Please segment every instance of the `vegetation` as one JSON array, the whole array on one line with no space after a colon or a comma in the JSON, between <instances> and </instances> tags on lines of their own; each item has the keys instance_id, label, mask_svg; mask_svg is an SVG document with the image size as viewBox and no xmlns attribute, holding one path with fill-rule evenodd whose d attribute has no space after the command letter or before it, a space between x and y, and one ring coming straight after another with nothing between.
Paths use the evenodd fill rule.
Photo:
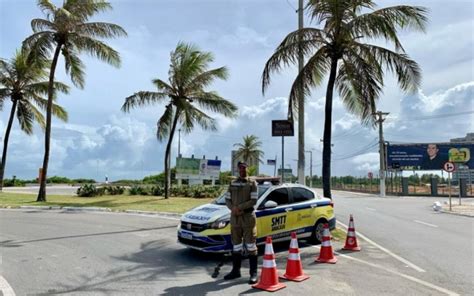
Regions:
<instances>
[{"instance_id":1,"label":"vegetation","mask_svg":"<svg viewBox=\"0 0 474 296\"><path fill-rule=\"evenodd\" d=\"M54 195L48 196L48 202L36 202L34 195L22 194L0 193L0 207L39 206L82 207L103 207L111 209L113 211L135 210L180 213L183 213L197 206L211 202L213 199L206 198L200 199L183 197L170 199L158 198L154 196L137 196L121 195L111 196L107 195L101 196L97 196L93 198L83 198L75 196L56 196Z\"/></svg>"},{"instance_id":2,"label":"vegetation","mask_svg":"<svg viewBox=\"0 0 474 296\"><path fill-rule=\"evenodd\" d=\"M421 79L421 71L417 63L408 57L398 37L399 30L407 28L424 31L427 20L427 8L401 5L375 10L376 4L371 0L309 0L306 9L314 22L323 28L304 28L288 34L267 62L262 75L262 92L270 85L270 75L274 72L278 72L285 66L296 63L300 53L308 59L293 83L289 97L289 117L292 121L298 107L298 96L308 95L312 88L319 86L324 80L325 75L329 73L326 93L323 144L323 164L322 169L324 196L331 197L330 185L332 113L333 92L336 87L343 103L350 112L358 116L364 124L374 124L373 114L384 85L384 71L395 73L401 90L414 92L418 89ZM367 42L381 39L394 46L394 50L389 49Z\"/></svg>"},{"instance_id":3,"label":"vegetation","mask_svg":"<svg viewBox=\"0 0 474 296\"><path fill-rule=\"evenodd\" d=\"M257 136L253 135L247 135L243 137L243 143L235 143L234 146L238 148L236 154L236 158L241 159L249 164L258 162L263 163L262 159L265 153L261 149L262 143Z\"/></svg>"},{"instance_id":4,"label":"vegetation","mask_svg":"<svg viewBox=\"0 0 474 296\"><path fill-rule=\"evenodd\" d=\"M32 19L31 24L34 33L23 41L23 47L30 49L35 61L49 60L52 52L54 52L49 73L49 81L47 90L48 98L46 106L45 149L40 187L37 199L39 201L46 201L46 183L49 160L51 132L51 118L55 88L54 79L60 52L64 58L65 72L69 74L74 85L80 88L84 87L85 78L84 65L79 57L79 53L85 52L116 67L120 66L120 57L116 51L97 38L112 38L120 36L126 36L125 30L118 25L101 22L90 22L88 21L98 13L113 8L106 0L77 1L73 0L64 0L62 7L57 7L49 0L39 0L38 5L47 18L43 19Z\"/></svg>"},{"instance_id":5,"label":"vegetation","mask_svg":"<svg viewBox=\"0 0 474 296\"><path fill-rule=\"evenodd\" d=\"M3 150L0 168L0 192L2 189L7 157L8 145L14 118L16 117L20 125L20 129L28 135L32 134L35 121L44 129L45 125L44 117L39 109L45 110L47 105L47 100L43 97L47 92L47 73L46 69L49 64L45 61L36 61L32 59L27 50L22 50L17 52L10 62L0 59L0 111L8 97L12 103L9 119L5 130ZM64 121L67 121L67 112L57 104L52 104L52 114ZM54 86L56 90L64 93L68 93L68 87L62 83L56 82Z\"/></svg>"},{"instance_id":6,"label":"vegetation","mask_svg":"<svg viewBox=\"0 0 474 296\"><path fill-rule=\"evenodd\" d=\"M182 130L186 133L190 133L196 124L206 130L216 130L215 120L195 106L198 105L202 108L231 117L236 116L237 107L229 101L223 98L213 91L205 91L206 87L210 85L215 79L228 79L228 70L224 67L209 70L209 65L214 59L212 53L200 51L195 45L179 43L176 48L171 54L171 63L169 73L169 83L159 79L153 79L153 83L157 88L158 92L140 91L126 98L121 111L128 112L134 108L155 103L161 103L168 99L164 112L158 122L157 139L161 141L168 136L168 141L165 152L164 164L165 170L165 198L169 198L169 190L171 186L170 165L170 150L176 127L179 121Z\"/></svg>"}]
</instances>

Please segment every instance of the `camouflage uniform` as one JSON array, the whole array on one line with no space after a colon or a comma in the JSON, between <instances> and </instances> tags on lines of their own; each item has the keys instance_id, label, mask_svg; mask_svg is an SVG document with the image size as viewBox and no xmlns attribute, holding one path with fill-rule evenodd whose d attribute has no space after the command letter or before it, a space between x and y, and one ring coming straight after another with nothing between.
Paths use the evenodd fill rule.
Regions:
<instances>
[{"instance_id":1,"label":"camouflage uniform","mask_svg":"<svg viewBox=\"0 0 474 296\"><path fill-rule=\"evenodd\" d=\"M233 252L241 252L243 248L243 243L244 243L249 254L253 255L257 255L256 237L257 233L256 222L256 217L254 207L258 198L256 182L248 179L250 178L238 178L231 183L228 191L226 194L226 204L228 208L232 210L233 207L237 207L242 211L242 215L231 215L230 226L231 224L231 233L233 248Z\"/></svg>"}]
</instances>

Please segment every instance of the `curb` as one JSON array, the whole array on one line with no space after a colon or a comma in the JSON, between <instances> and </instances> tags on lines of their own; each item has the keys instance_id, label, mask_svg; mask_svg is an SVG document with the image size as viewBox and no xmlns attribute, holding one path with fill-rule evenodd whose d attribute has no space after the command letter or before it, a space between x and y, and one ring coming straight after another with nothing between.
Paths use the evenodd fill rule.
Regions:
<instances>
[{"instance_id":1,"label":"curb","mask_svg":"<svg viewBox=\"0 0 474 296\"><path fill-rule=\"evenodd\" d=\"M444 209L440 211L443 213L454 215L467 217L474 218L474 214L471 215L467 214L460 213L454 212L448 210L444 210Z\"/></svg>"},{"instance_id":2,"label":"curb","mask_svg":"<svg viewBox=\"0 0 474 296\"><path fill-rule=\"evenodd\" d=\"M103 212L118 213L137 214L154 216L163 216L173 218L181 218L182 214L167 212L142 211L140 210L129 210L119 211L113 210L109 208L93 207L72 207L50 206L20 206L19 209L40 210L59 210L85 212ZM10 207L6 207L6 209L15 209Z\"/></svg>"}]
</instances>

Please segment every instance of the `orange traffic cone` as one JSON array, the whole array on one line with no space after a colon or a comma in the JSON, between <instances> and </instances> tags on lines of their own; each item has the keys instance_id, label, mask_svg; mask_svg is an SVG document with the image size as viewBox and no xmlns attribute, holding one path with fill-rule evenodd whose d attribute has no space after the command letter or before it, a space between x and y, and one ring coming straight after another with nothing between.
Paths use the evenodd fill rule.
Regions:
<instances>
[{"instance_id":1,"label":"orange traffic cone","mask_svg":"<svg viewBox=\"0 0 474 296\"><path fill-rule=\"evenodd\" d=\"M266 237L265 253L263 259L263 266L259 282L251 287L272 292L286 287L286 285L282 283L279 283L278 274L276 267L275 257L272 244L272 240L270 236Z\"/></svg>"},{"instance_id":2,"label":"orange traffic cone","mask_svg":"<svg viewBox=\"0 0 474 296\"><path fill-rule=\"evenodd\" d=\"M291 239L289 253L287 263L286 272L281 278L293 281L300 282L309 278L309 276L305 275L303 271L302 266L298 245L298 241L295 232L291 232Z\"/></svg>"},{"instance_id":3,"label":"orange traffic cone","mask_svg":"<svg viewBox=\"0 0 474 296\"><path fill-rule=\"evenodd\" d=\"M345 246L341 249L345 250L356 251L360 251L361 249L358 245L356 236L354 224L353 217L354 216L350 215L350 221L346 239Z\"/></svg>"},{"instance_id":4,"label":"orange traffic cone","mask_svg":"<svg viewBox=\"0 0 474 296\"><path fill-rule=\"evenodd\" d=\"M321 245L320 253L318 258L314 261L324 263L329 263L334 264L337 262L337 258L334 256L333 251L331 244L331 240L328 223L327 225L327 222L324 226L323 239Z\"/></svg>"}]
</instances>

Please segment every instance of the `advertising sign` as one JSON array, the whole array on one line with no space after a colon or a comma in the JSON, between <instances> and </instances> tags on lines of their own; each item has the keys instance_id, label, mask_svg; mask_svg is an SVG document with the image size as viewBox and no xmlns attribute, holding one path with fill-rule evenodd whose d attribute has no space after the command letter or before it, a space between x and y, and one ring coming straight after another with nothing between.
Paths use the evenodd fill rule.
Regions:
<instances>
[{"instance_id":1,"label":"advertising sign","mask_svg":"<svg viewBox=\"0 0 474 296\"><path fill-rule=\"evenodd\" d=\"M474 143L429 143L427 144L411 144L395 145L389 144L387 147L387 165L388 169L415 170L442 170L445 163L449 161L455 163L464 165L474 170L474 158L470 156L474 151Z\"/></svg>"},{"instance_id":2,"label":"advertising sign","mask_svg":"<svg viewBox=\"0 0 474 296\"><path fill-rule=\"evenodd\" d=\"M289 120L272 120L272 136L294 136L294 133L293 122Z\"/></svg>"},{"instance_id":3,"label":"advertising sign","mask_svg":"<svg viewBox=\"0 0 474 296\"><path fill-rule=\"evenodd\" d=\"M284 178L286 179L292 177L293 177L292 169L284 169ZM282 168L278 169L278 174L280 177L281 173L281 169Z\"/></svg>"},{"instance_id":4,"label":"advertising sign","mask_svg":"<svg viewBox=\"0 0 474 296\"><path fill-rule=\"evenodd\" d=\"M197 179L201 180L206 179L215 179L219 178L220 169L221 165L221 160L213 160L190 158L177 158L176 163L176 179Z\"/></svg>"}]
</instances>

